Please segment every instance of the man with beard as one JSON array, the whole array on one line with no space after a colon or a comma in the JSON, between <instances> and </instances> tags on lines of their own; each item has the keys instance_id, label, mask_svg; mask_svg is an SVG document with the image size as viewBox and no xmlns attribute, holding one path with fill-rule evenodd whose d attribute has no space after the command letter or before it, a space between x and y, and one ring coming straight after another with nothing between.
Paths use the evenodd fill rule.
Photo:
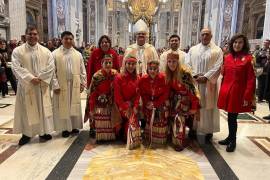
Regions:
<instances>
[{"instance_id":1,"label":"man with beard","mask_svg":"<svg viewBox=\"0 0 270 180\"><path fill-rule=\"evenodd\" d=\"M171 35L169 39L169 44L170 48L169 50L162 53L160 57L160 70L164 72L165 72L166 69L165 69L167 61L167 56L168 54L177 52L179 55L179 64L184 64L185 60L186 53L182 51L179 49L180 43L180 37L178 35L174 34L175 35Z\"/></svg>"}]
</instances>

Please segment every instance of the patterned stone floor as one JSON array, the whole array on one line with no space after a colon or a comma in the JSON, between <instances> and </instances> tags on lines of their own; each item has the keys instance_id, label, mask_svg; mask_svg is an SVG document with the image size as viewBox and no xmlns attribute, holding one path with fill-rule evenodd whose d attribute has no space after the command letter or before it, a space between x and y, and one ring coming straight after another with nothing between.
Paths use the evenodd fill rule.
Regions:
<instances>
[{"instance_id":1,"label":"patterned stone floor","mask_svg":"<svg viewBox=\"0 0 270 180\"><path fill-rule=\"evenodd\" d=\"M6 98L0 98L0 104L11 104L0 109L0 179L66 179L94 179L89 175L96 172L94 168L99 163L105 162L97 160L102 156L106 155L109 164L111 157L119 156L123 158L122 161L117 161L121 166L114 171L109 172L116 172L124 167L125 158L133 158L135 164L138 164L138 155L141 159L157 158L146 163L154 162L153 166L160 164L154 160L164 160L163 167L166 172L172 172L180 166L178 163L184 163L181 158L193 165L193 170L198 169L196 179L204 178L205 179L268 179L270 164L270 123L260 117L270 114L266 103L258 104L258 109L255 114L244 114L242 119L238 119L237 148L234 153L227 153L224 146L218 145L217 141L226 137L228 132L227 126L226 113L221 112L221 132L213 134L213 144L202 144L199 137L199 143L193 143L190 147L179 153L174 151L169 147L160 148L152 150L142 148L136 151L128 152L123 144L115 143L110 144L96 145L93 139L89 139L87 130L88 126L87 122L84 126L85 131L82 131L78 137L76 136L64 139L58 134L53 133L53 140L45 143L40 143L37 137L32 139L30 144L20 147L17 145L20 135L12 134L13 117L15 97L11 96ZM171 165L168 161L172 156L175 160ZM82 97L82 105L84 106L86 97ZM145 175L152 175L146 168ZM150 151L153 156L146 156ZM191 178L181 178L185 180ZM112 167L108 166L107 170ZM132 179L136 179L135 175Z\"/></svg>"}]
</instances>

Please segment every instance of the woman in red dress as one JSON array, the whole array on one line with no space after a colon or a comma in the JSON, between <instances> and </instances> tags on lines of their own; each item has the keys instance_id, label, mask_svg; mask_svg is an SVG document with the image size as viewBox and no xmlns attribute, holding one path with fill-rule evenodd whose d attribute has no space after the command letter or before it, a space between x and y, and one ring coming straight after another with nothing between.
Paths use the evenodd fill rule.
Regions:
<instances>
[{"instance_id":1,"label":"woman in red dress","mask_svg":"<svg viewBox=\"0 0 270 180\"><path fill-rule=\"evenodd\" d=\"M136 72L136 68L137 60L135 56L128 55L130 56L125 57L123 64L121 73L115 78L114 83L114 95L115 101L119 109L123 121L121 129L122 128L124 132L124 138L127 139L128 132L133 135L127 140L132 142L127 143L129 147L127 148L132 149L140 145L141 141L140 130L139 123L137 117L140 96L138 87L139 77Z\"/></svg>"},{"instance_id":2,"label":"woman in red dress","mask_svg":"<svg viewBox=\"0 0 270 180\"><path fill-rule=\"evenodd\" d=\"M252 62L253 56L249 52L249 46L247 37L241 34L236 34L238 35L233 36L229 44L229 49L230 53L224 58L224 61L222 71L223 78L219 94L218 107L228 112L228 120L229 134L227 138L218 143L222 145L227 145L226 152L232 152L235 150L236 146L237 119L238 113L247 112L252 112L252 103L254 95L255 89L255 76L253 67Z\"/></svg>"},{"instance_id":3,"label":"woman in red dress","mask_svg":"<svg viewBox=\"0 0 270 180\"><path fill-rule=\"evenodd\" d=\"M115 140L115 132L112 121L111 116L112 109L113 105L113 81L117 73L117 70L112 69L113 63L113 58L107 54L101 61L102 65L102 69L97 71L93 76L90 86L89 105L90 113L90 117L94 122L96 130L96 141L109 140Z\"/></svg>"},{"instance_id":4,"label":"woman in red dress","mask_svg":"<svg viewBox=\"0 0 270 180\"><path fill-rule=\"evenodd\" d=\"M189 123L189 131L192 131L193 120L195 120L195 115L198 111L200 106L199 103L199 95L198 91L195 87L195 83L193 79L190 71L183 65L179 63L179 53L171 53L167 55L167 63L165 73L166 71L166 83L170 85L170 113L172 142L176 151L180 151L184 149L185 131L185 126ZM190 120L191 122L186 122Z\"/></svg>"},{"instance_id":5,"label":"woman in red dress","mask_svg":"<svg viewBox=\"0 0 270 180\"><path fill-rule=\"evenodd\" d=\"M92 52L87 63L87 69L86 67L87 73L87 88L89 91L89 87L92 80L92 77L94 74L95 73L102 68L102 64L101 62L103 58L105 55L109 55L113 57L113 66L112 68L117 70L118 72L119 70L119 65L118 56L116 52L111 48L111 41L109 37L105 35L101 36L98 42L98 48L95 48ZM88 121L89 117L88 111L89 113L89 107L87 103L85 110L85 113L84 122ZM90 136L94 136L95 132L94 131L95 127L94 123L90 122ZM87 99L89 99L89 94L88 97Z\"/></svg>"},{"instance_id":6,"label":"woman in red dress","mask_svg":"<svg viewBox=\"0 0 270 180\"><path fill-rule=\"evenodd\" d=\"M168 107L170 105L165 103L168 101L169 93L169 87L165 81L165 74L159 72L159 62L155 60L151 60L153 61L148 62L147 69L147 74L141 77L139 84L139 89L140 93L143 103L143 108L144 116L146 117L145 138L149 139L150 143L161 144L165 144L167 141L167 119L169 114Z\"/></svg>"},{"instance_id":7,"label":"woman in red dress","mask_svg":"<svg viewBox=\"0 0 270 180\"><path fill-rule=\"evenodd\" d=\"M113 67L111 68L118 70L120 69L118 58L118 54L111 48L111 42L110 38L106 35L104 35L100 37L98 44L98 48L95 49L92 53L88 61L87 66L87 87L89 87L92 79L93 74L102 68L102 66L101 62L104 55L111 55L113 58Z\"/></svg>"}]
</instances>

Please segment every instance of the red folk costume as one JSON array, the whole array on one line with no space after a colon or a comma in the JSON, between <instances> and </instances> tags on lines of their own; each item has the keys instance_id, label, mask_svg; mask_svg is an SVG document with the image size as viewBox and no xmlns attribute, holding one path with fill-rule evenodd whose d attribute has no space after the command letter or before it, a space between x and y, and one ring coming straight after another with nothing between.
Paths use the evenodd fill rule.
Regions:
<instances>
[{"instance_id":1,"label":"red folk costume","mask_svg":"<svg viewBox=\"0 0 270 180\"><path fill-rule=\"evenodd\" d=\"M223 71L223 78L219 94L218 104L218 108L225 110L225 111L233 113L250 112L252 107L252 103L254 95L255 89L255 81L256 81L252 63L253 56L249 54L239 53L235 57L231 54L227 55L224 60ZM248 106L243 106L244 100L248 102Z\"/></svg>"},{"instance_id":2,"label":"red folk costume","mask_svg":"<svg viewBox=\"0 0 270 180\"><path fill-rule=\"evenodd\" d=\"M165 82L165 74L159 72L153 80L150 75L146 74L147 75L142 76L139 82L139 89L140 93L143 103L143 111L146 118L145 136L151 142L159 144L165 144L167 139L167 117L165 117L165 112L168 112L168 109L165 103L168 99L169 95L169 87ZM146 107L149 102L153 102L155 110L151 110ZM153 120L153 124L151 126L151 119L154 118Z\"/></svg>"},{"instance_id":3,"label":"red folk costume","mask_svg":"<svg viewBox=\"0 0 270 180\"><path fill-rule=\"evenodd\" d=\"M110 49L106 52L102 51L102 49L100 48L96 48L92 53L88 61L87 66L87 87L89 87L92 79L93 74L102 68L101 61L105 54L107 55L111 55L113 58L113 69L119 70L120 66L119 67L118 54L112 49Z\"/></svg>"},{"instance_id":4,"label":"red folk costume","mask_svg":"<svg viewBox=\"0 0 270 180\"><path fill-rule=\"evenodd\" d=\"M117 71L113 69L108 73L105 70L101 69L94 74L90 87L90 93L89 102L90 112L94 112L93 118L95 123L96 133L96 140L111 140L115 139L115 134L114 129L111 118L111 113L113 105L113 92L112 85L115 75L116 77Z\"/></svg>"},{"instance_id":5,"label":"red folk costume","mask_svg":"<svg viewBox=\"0 0 270 180\"><path fill-rule=\"evenodd\" d=\"M173 81L169 83L170 85L170 116L172 119L171 125L172 129L172 142L174 145L183 146L184 141L185 137L185 128L187 124L187 123L191 123L191 127L195 119L195 115L190 114L191 109L192 110L197 111L200 107L199 97L199 93L196 87L190 71L183 67L182 66L180 70L181 78L180 76L180 81ZM190 122L186 122L187 120L192 121Z\"/></svg>"},{"instance_id":6,"label":"red folk costume","mask_svg":"<svg viewBox=\"0 0 270 180\"><path fill-rule=\"evenodd\" d=\"M138 112L138 108L140 99L139 89L138 86L139 80L139 76L136 75L136 69L134 73L130 73L125 70L121 74L117 75L117 76L114 81L114 95L115 101L119 109L123 122L122 126L123 125L125 133L125 137L127 137L128 131L132 131L132 140L133 142L129 149L132 149L140 145L141 141L140 130L139 124L137 116L134 111ZM125 64L127 62L137 62L136 58L130 57L125 60Z\"/></svg>"}]
</instances>

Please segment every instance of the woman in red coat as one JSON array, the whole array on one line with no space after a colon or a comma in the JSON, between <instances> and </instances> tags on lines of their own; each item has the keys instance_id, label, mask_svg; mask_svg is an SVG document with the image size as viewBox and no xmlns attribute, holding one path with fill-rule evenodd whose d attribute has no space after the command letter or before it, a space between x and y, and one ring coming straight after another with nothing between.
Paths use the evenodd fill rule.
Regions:
<instances>
[{"instance_id":1,"label":"woman in red coat","mask_svg":"<svg viewBox=\"0 0 270 180\"><path fill-rule=\"evenodd\" d=\"M118 71L112 69L113 64L113 60L111 56L105 56L102 60L102 69L98 71L93 75L90 87L89 104L90 113L89 113L91 118L94 122L96 130L96 141L107 140L115 140L115 132L112 121L111 116L112 109L113 105L113 81Z\"/></svg>"},{"instance_id":2,"label":"woman in red coat","mask_svg":"<svg viewBox=\"0 0 270 180\"><path fill-rule=\"evenodd\" d=\"M170 118L171 130L172 142L176 151L180 151L184 149L185 131L186 126L189 122L189 131L192 132L192 128L193 120L195 120L195 115L198 111L200 107L199 100L199 94L196 88L195 83L192 77L191 72L183 65L179 63L179 53L171 53L167 55L167 63L165 73L166 71L166 81L168 85L169 83L170 89Z\"/></svg>"},{"instance_id":3,"label":"woman in red coat","mask_svg":"<svg viewBox=\"0 0 270 180\"><path fill-rule=\"evenodd\" d=\"M141 77L139 84L139 89L140 93L143 103L143 111L146 118L145 137L150 140L150 143L165 144L167 140L167 120L169 113L168 108L170 104L165 104L169 96L169 87L165 81L165 73L159 73L159 61L153 61L148 62L147 69L147 74Z\"/></svg>"},{"instance_id":4,"label":"woman in red coat","mask_svg":"<svg viewBox=\"0 0 270 180\"><path fill-rule=\"evenodd\" d=\"M135 56L128 56L124 59L122 72L118 75L117 76L114 81L114 95L115 101L119 109L123 121L122 123L122 127L121 127L124 131L124 136L126 140L128 133L128 132L132 131L132 143L130 142L127 143L129 147L127 148L132 149L140 145L141 141L140 132L139 121L138 123L137 115L140 97L139 91L138 87L139 77L136 72L136 68L137 60Z\"/></svg>"},{"instance_id":5,"label":"woman in red coat","mask_svg":"<svg viewBox=\"0 0 270 180\"><path fill-rule=\"evenodd\" d=\"M252 61L253 58L251 54L249 54L249 47L248 40L243 34L238 34L233 36L229 44L229 49L230 53L224 58L224 62L222 70L223 78L219 94L218 107L228 112L228 118L229 136L224 140L218 142L222 145L227 145L226 152L232 152L235 150L236 146L237 119L238 113L246 112L250 112L252 107L252 103L254 95L255 89L255 76Z\"/></svg>"}]
</instances>

